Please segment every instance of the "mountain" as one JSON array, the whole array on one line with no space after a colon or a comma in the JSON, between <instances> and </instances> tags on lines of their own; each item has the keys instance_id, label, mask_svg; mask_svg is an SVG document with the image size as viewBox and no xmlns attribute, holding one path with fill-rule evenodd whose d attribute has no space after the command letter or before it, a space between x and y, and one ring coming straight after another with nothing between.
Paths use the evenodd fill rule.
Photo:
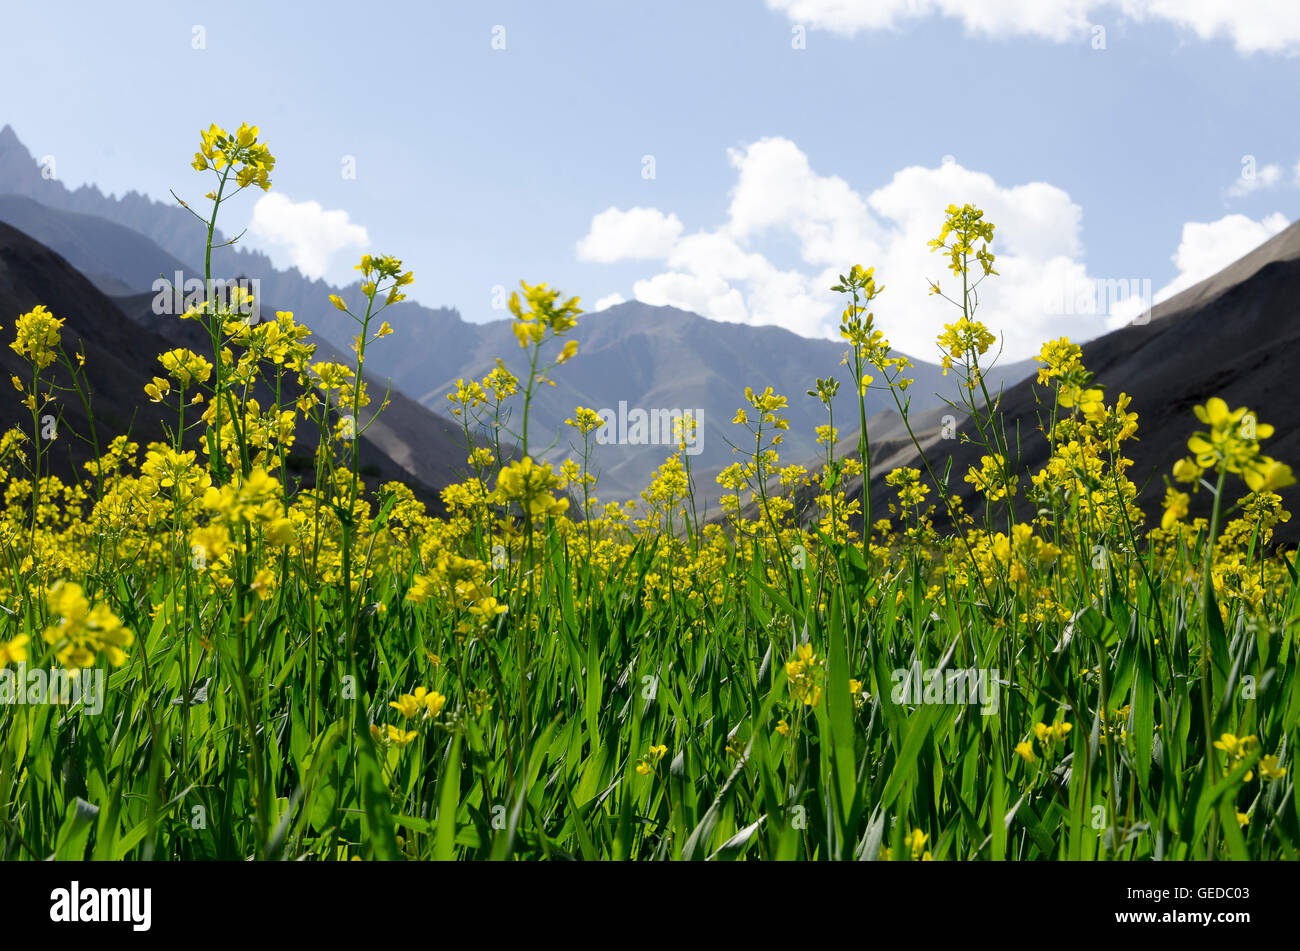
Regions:
<instances>
[{"instance_id":1,"label":"mountain","mask_svg":"<svg viewBox=\"0 0 1300 951\"><path fill-rule=\"evenodd\" d=\"M9 338L15 318L42 303L57 317L63 317L62 344L68 354L83 351L100 451L113 436L127 434L142 445L167 439L161 416L165 412L170 423L172 412L148 401L142 389L158 371L157 354L178 345L192 346L199 352L207 352L206 341L186 338L200 329L194 324L169 318L170 327L144 325L129 317L65 259L9 224L0 223L0 311ZM404 481L433 511L442 511L436 491L450 479L449 461L465 456L454 427L424 410L393 401L398 408L391 420L384 416L361 440L361 467L366 480L378 482ZM94 457L89 417L74 394L60 393L54 412L58 417L57 437L47 448L52 473L68 482L86 478L82 463ZM32 419L15 392L0 402L0 428L18 426L30 433ZM300 425L294 454L301 461L288 475L309 484L312 474L309 463L315 439L308 428ZM5 375L30 380L30 367L7 346L0 348L0 363ZM71 382L64 370L52 366L44 372L64 387ZM377 404L384 390L372 388ZM426 453L436 457L436 464L426 462ZM134 303L149 305L151 295Z\"/></svg>"},{"instance_id":2,"label":"mountain","mask_svg":"<svg viewBox=\"0 0 1300 951\"><path fill-rule=\"evenodd\" d=\"M702 416L698 454L691 459L702 497L715 500L720 491L713 476L734 459L728 440L740 441L745 432L730 423L749 385L760 391L767 385L788 398L790 427L781 450L784 462L801 462L818 454L814 428L827 422L823 406L806 394L820 376L842 380L834 420L843 438L858 431L857 405L841 364L846 343L802 338L783 329L717 322L679 309L629 302L581 316L572 336L581 344L577 356L551 374L557 386L540 388L530 418L530 450L553 460L571 455L571 430L562 423L580 405L617 414L624 403L628 411L695 410ZM198 276L203 231L186 211L131 193L121 198L105 196L91 185L72 190L42 175L39 166L7 125L0 133L0 218L45 241L114 296L146 291L160 274ZM391 379L393 386L444 419L449 407L446 396L459 379L482 378L500 356L515 375L526 378L527 368L508 319L470 324L451 308L430 308L408 300L384 313L397 333L367 355L371 379ZM294 313L333 346L346 350L356 329L351 319L327 304L330 292L358 300L359 287L337 289L291 270L277 271L264 254L226 248L214 253L214 275L258 279L262 300ZM674 447L666 444L628 445L598 446L595 464L601 478L597 493L605 500L634 498ZM943 397L956 399L956 383L931 362L915 361L912 409L920 413L944 406ZM890 397L873 390L868 395L869 431L896 424ZM1030 370L1025 362L993 368L988 375L991 386L1018 380ZM124 305L134 318L142 314L138 301ZM521 421L517 407L510 424L517 429Z\"/></svg>"},{"instance_id":3,"label":"mountain","mask_svg":"<svg viewBox=\"0 0 1300 951\"><path fill-rule=\"evenodd\" d=\"M184 262L186 277L201 276L207 232L193 216L170 199L162 203L132 190L121 197L103 194L94 184L69 189L55 177L50 177L8 124L0 129L0 193L27 197L52 210L96 216L151 240L173 262ZM308 278L295 268L277 271L267 254L235 245L213 250L213 275L221 277L249 276L260 279L263 298L302 317L309 317L321 309L329 310L328 295L339 290L323 281ZM130 290L144 291L159 274L155 270L142 285L122 276L139 270L134 264L107 276L93 271L96 280L110 275L127 282ZM360 281L337 292L352 300L360 295ZM48 245L72 261L77 255L54 240ZM434 315L456 318L454 310L418 308ZM192 176L178 185L178 195L200 180ZM221 244L229 238L218 229L213 244ZM171 276L175 267L161 267L161 272ZM335 340L336 345L347 347L347 339ZM9 221L26 232L21 222Z\"/></svg>"},{"instance_id":4,"label":"mountain","mask_svg":"<svg viewBox=\"0 0 1300 951\"><path fill-rule=\"evenodd\" d=\"M1294 303L1300 286L1300 223L1295 223L1222 271L1154 307L1148 324L1126 326L1082 345L1082 358L1111 403L1122 391L1132 399L1128 410L1139 414L1138 442L1127 443L1126 455L1135 462L1127 474L1140 491L1139 500L1151 524L1158 524L1165 487L1164 478L1177 460L1189 454L1186 443L1193 431L1202 428L1192 409L1214 395L1225 399L1231 407L1248 406L1261 422L1275 425L1275 436L1263 442L1263 452L1300 470L1300 403L1295 394L1296 367L1300 365L1300 320ZM1029 378L1006 390L1001 405L1011 442L1018 440L1026 471L1037 471L1048 459L1047 441L1039 429L1040 401L1052 405L1048 388ZM962 480L971 465L978 466L981 449L960 440L973 435L971 424L964 423L955 440L936 439L932 430L926 456L940 475L951 462L948 490L959 494L973 512L973 488ZM872 489L873 511L882 511L895 492L882 481L889 469L907 465L921 468L915 453L904 445L888 460L876 460ZM1277 527L1277 539L1290 543L1300 542L1300 518ZM1208 515L1209 492L1194 493L1191 516ZM1280 491L1287 508L1293 512L1300 501L1300 486ZM1233 478L1226 489L1228 504L1247 492L1244 484Z\"/></svg>"}]
</instances>

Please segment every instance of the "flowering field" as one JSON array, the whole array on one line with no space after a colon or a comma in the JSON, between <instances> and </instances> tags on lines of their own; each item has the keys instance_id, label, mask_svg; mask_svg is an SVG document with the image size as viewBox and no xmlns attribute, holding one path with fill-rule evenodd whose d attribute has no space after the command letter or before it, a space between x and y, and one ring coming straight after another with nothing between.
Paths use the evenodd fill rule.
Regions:
<instances>
[{"instance_id":1,"label":"flowering field","mask_svg":"<svg viewBox=\"0 0 1300 951\"><path fill-rule=\"evenodd\" d=\"M94 393L54 383L56 369L80 381L80 357L62 346L60 317L40 307L17 317L11 345L31 370L12 381L32 426L4 434L0 656L0 857L121 859L1057 859L1298 858L1300 820L1289 763L1300 717L1295 556L1270 544L1292 470L1264 453L1272 426L1213 397L1188 417L1188 456L1170 460L1164 517L1147 524L1123 454L1140 429L1125 395L1105 392L1064 337L1039 352L1042 432L1052 451L1042 471L1023 472L981 375L996 339L975 317L978 284L997 277L993 225L969 206L948 208L932 247L951 275L931 288L955 306L937 356L961 384L968 434L985 448L980 468L952 474L935 454L883 475L897 498L887 512L870 510L871 453L867 434L843 457L831 407L839 387L887 390L906 419L910 368L873 326L870 303L885 289L860 265L840 278L846 360L802 395L827 407L818 466L780 458L788 398L756 380L733 419L738 460L717 478L727 492L721 519L701 523L689 455L671 453L635 507L598 502L598 413L578 406L569 420L573 457L553 466L529 440L530 405L574 354L578 300L528 283L509 302L530 373L460 381L449 406L465 432L465 479L443 490L446 515L431 516L403 484L366 485L358 452L373 396L359 378L367 350L402 332L382 317L413 279L392 256L363 256L361 299L329 301L357 322L352 365L316 359L310 330L289 313L252 323L239 300L205 300L181 317L205 328L211 350L164 352L146 394L169 422L170 442L141 446L116 433L89 433L96 454L75 486L48 474L43 425L54 399L93 401ZM269 189L275 161L256 129L210 127L192 166L212 182L207 214L194 213L212 246L219 209L247 188ZM301 432L317 433L311 479L295 485L285 459ZM963 478L979 493L977 511L937 488ZM1210 496L1209 519L1189 518L1192 492ZM847 431L865 428L865 400Z\"/></svg>"}]
</instances>

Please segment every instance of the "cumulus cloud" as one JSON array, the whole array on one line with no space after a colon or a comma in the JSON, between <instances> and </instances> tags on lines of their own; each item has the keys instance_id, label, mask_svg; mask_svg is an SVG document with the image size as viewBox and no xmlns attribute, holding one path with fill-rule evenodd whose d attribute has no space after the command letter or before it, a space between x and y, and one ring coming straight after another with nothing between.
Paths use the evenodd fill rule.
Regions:
<instances>
[{"instance_id":1,"label":"cumulus cloud","mask_svg":"<svg viewBox=\"0 0 1300 951\"><path fill-rule=\"evenodd\" d=\"M596 312L602 311L611 307L625 302L625 298L620 294L616 293L612 293L597 300L592 310Z\"/></svg>"},{"instance_id":2,"label":"cumulus cloud","mask_svg":"<svg viewBox=\"0 0 1300 951\"><path fill-rule=\"evenodd\" d=\"M1240 53L1290 53L1300 50L1300 5L1290 0L1106 0L767 0L768 8L785 13L794 22L850 36L862 31L897 29L911 22L936 16L957 19L969 33L996 37L1031 36L1058 42L1076 40L1087 36L1093 23L1105 24L1120 18L1136 22L1163 21L1190 31L1203 40L1229 38Z\"/></svg>"},{"instance_id":3,"label":"cumulus cloud","mask_svg":"<svg viewBox=\"0 0 1300 951\"><path fill-rule=\"evenodd\" d=\"M1284 214L1277 212L1258 221L1240 214L1231 214L1212 222L1188 222L1183 227L1180 243L1172 259L1178 270L1177 276L1154 296L1157 302L1168 298L1196 284L1232 263L1287 227L1289 222Z\"/></svg>"},{"instance_id":4,"label":"cumulus cloud","mask_svg":"<svg viewBox=\"0 0 1300 951\"><path fill-rule=\"evenodd\" d=\"M335 254L348 249L364 249L371 243L366 228L350 221L347 211L325 209L316 201L294 202L281 192L272 192L262 196L255 205L247 233L252 243L270 251L286 249L293 264L307 277L317 279L324 276Z\"/></svg>"},{"instance_id":5,"label":"cumulus cloud","mask_svg":"<svg viewBox=\"0 0 1300 951\"><path fill-rule=\"evenodd\" d=\"M665 215L656 209L636 207L623 211L612 207L594 217L589 234L578 243L577 252L580 260L606 263L626 259L653 259L665 257L683 230L683 225L676 215Z\"/></svg>"},{"instance_id":6,"label":"cumulus cloud","mask_svg":"<svg viewBox=\"0 0 1300 951\"><path fill-rule=\"evenodd\" d=\"M957 296L960 288L945 280L944 258L927 250L927 241L938 233L947 205L970 202L983 208L998 227L995 246L1000 274L980 289L980 316L1004 336L1007 357L1031 356L1045 338L1067 334L1086 339L1117 325L1117 314L1091 304L1075 291L1093 287L1082 260L1081 210L1062 189L1041 182L1002 187L990 176L950 162L935 168L911 167L897 172L888 183L866 195L838 176L820 174L792 141L769 137L727 153L736 175L725 220L716 227L682 235L661 251L665 269L634 283L635 298L654 305L672 305L724 321L778 325L807 336L836 338L843 302L828 290L854 262L874 267L887 292L876 303L877 324L899 350L932 359L936 335L958 315L952 304L929 293L930 280L938 280L944 292ZM758 248L770 239L794 247L794 260L780 266ZM585 245L612 222L626 219L606 211L594 217ZM641 221L677 221L676 217L638 208Z\"/></svg>"}]
</instances>

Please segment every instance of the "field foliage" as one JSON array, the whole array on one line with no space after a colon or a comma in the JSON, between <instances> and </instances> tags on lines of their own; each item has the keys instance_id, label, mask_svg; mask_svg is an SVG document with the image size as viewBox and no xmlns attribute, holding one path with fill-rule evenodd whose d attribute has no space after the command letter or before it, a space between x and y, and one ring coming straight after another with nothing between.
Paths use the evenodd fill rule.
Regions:
<instances>
[{"instance_id":1,"label":"field foliage","mask_svg":"<svg viewBox=\"0 0 1300 951\"><path fill-rule=\"evenodd\" d=\"M976 208L953 206L936 219L935 259L955 320L937 340L938 356L960 386L963 436L984 446L980 468L951 473L939 442L912 467L873 473L865 407L847 423L829 414L838 387L887 390L906 419L910 368L875 328L871 302L883 291L872 270L853 265L840 280L846 361L793 397L753 380L733 421L736 462L717 479L728 493L719 519L701 519L688 454L671 453L634 507L598 501L602 418L579 406L568 421L568 459L529 442L530 404L541 386L561 385L580 302L526 283L509 304L530 373L460 381L448 407L465 431L465 478L442 492L446 512L432 517L403 484L366 484L359 438L384 400L359 378L368 350L403 332L383 317L414 279L394 257L365 255L359 299L329 301L356 320L352 364L316 359L309 329L289 313L252 323L241 300L206 300L179 317L204 327L211 349L162 353L147 399L169 419L170 442L140 446L125 435L60 430L59 404L94 401L56 315L40 307L17 317L12 346L31 371L12 382L32 422L3 436L0 607L0 855L7 859L1019 859L1298 858L1300 821L1289 762L1300 716L1295 555L1272 544L1292 470L1263 454L1271 426L1212 397L1188 419L1188 456L1172 460L1162 520L1147 524L1124 455L1140 424L1125 395L1106 393L1066 338L1046 343L1039 356L1046 466L1025 471L982 379L997 339L976 316L979 284L997 277L993 227ZM268 189L275 160L255 129L209 128L192 165L213 185L195 225L208 231L208 274L219 209L247 188ZM822 461L780 459L789 398L825 404ZM48 474L49 437L85 440L92 458L74 485ZM307 479L285 463L301 432L318 435ZM884 474L895 502L872 511L867 487ZM858 432L857 451L837 456L841 425ZM1188 516L1193 492L1210 495L1210 518ZM964 508L953 487L965 479L979 503ZM103 691L66 699L100 676Z\"/></svg>"}]
</instances>

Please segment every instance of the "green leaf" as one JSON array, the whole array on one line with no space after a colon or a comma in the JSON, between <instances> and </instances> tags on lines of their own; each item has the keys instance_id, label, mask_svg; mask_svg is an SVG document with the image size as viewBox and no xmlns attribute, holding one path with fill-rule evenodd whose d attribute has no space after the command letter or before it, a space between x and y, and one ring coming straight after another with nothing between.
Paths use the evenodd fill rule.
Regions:
<instances>
[{"instance_id":1,"label":"green leaf","mask_svg":"<svg viewBox=\"0 0 1300 951\"><path fill-rule=\"evenodd\" d=\"M55 853L53 857L57 860L83 860L90 835L100 811L98 807L76 796L68 805L63 824L59 831Z\"/></svg>"},{"instance_id":2,"label":"green leaf","mask_svg":"<svg viewBox=\"0 0 1300 951\"><path fill-rule=\"evenodd\" d=\"M459 807L460 787L461 735L457 734L453 739L448 757L439 782L439 803L437 821L437 834L435 842L435 859L442 861L452 860L455 854L456 814Z\"/></svg>"},{"instance_id":3,"label":"green leaf","mask_svg":"<svg viewBox=\"0 0 1300 951\"><path fill-rule=\"evenodd\" d=\"M375 857L381 860L394 861L401 858L396 840L388 790L383 783L380 768L375 756L373 742L368 735L359 735L357 739L359 782L363 811L362 827L366 844L372 849Z\"/></svg>"}]
</instances>

